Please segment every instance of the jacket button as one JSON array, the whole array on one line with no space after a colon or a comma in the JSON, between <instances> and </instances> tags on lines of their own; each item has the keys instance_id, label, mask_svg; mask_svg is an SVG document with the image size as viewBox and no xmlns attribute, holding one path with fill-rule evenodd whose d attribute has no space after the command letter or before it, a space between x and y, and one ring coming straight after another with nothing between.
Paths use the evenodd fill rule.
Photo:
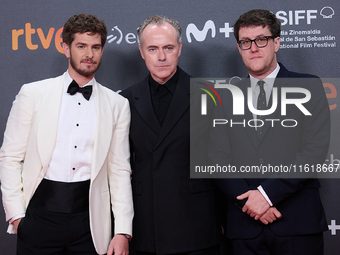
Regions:
<instances>
[{"instance_id":1,"label":"jacket button","mask_svg":"<svg viewBox=\"0 0 340 255\"><path fill-rule=\"evenodd\" d=\"M260 164L264 163L264 159L260 158L259 161Z\"/></svg>"}]
</instances>

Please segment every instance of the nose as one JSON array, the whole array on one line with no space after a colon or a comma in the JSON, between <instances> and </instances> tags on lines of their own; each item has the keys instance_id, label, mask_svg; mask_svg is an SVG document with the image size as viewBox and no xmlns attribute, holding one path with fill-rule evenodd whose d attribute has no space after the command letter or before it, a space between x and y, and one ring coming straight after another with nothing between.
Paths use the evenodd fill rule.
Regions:
<instances>
[{"instance_id":1,"label":"nose","mask_svg":"<svg viewBox=\"0 0 340 255\"><path fill-rule=\"evenodd\" d=\"M253 52L259 51L258 50L259 48L258 47L255 43L254 40L251 45L250 51L251 50Z\"/></svg>"},{"instance_id":2,"label":"nose","mask_svg":"<svg viewBox=\"0 0 340 255\"><path fill-rule=\"evenodd\" d=\"M166 55L163 49L161 50L159 50L159 52L158 57L159 61L164 61L166 59Z\"/></svg>"},{"instance_id":3,"label":"nose","mask_svg":"<svg viewBox=\"0 0 340 255\"><path fill-rule=\"evenodd\" d=\"M86 56L88 58L93 58L93 51L91 47L87 47Z\"/></svg>"}]
</instances>

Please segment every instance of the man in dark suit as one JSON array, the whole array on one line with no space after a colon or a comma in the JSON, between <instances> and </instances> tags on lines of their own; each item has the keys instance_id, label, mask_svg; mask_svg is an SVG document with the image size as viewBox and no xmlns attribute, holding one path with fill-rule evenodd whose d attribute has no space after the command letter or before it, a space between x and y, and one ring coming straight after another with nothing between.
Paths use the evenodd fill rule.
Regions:
<instances>
[{"instance_id":1,"label":"man in dark suit","mask_svg":"<svg viewBox=\"0 0 340 255\"><path fill-rule=\"evenodd\" d=\"M142 56L150 73L145 80L125 90L121 94L129 99L131 111L130 141L132 154L131 164L133 169L132 182L135 213L133 225L133 235L132 244L137 254L218 254L218 247L221 229L217 223L212 183L208 180L190 180L190 134L189 130L190 122L189 106L190 102L190 76L177 66L182 47L180 26L177 21L163 16L154 16L145 20L138 29L139 49Z\"/></svg>"},{"instance_id":2,"label":"man in dark suit","mask_svg":"<svg viewBox=\"0 0 340 255\"><path fill-rule=\"evenodd\" d=\"M216 179L218 186L229 197L227 227L227 236L233 240L234 253L242 255L266 254L323 254L323 231L328 230L324 212L319 195L320 182L311 175L298 175L275 172L270 176L239 173L247 169L260 169L265 166L286 169L290 166L293 172L294 166L299 171L300 167L319 167L323 164L328 151L330 132L330 119L329 108L322 84L319 77L291 72L277 62L276 54L280 46L280 22L271 12L264 10L252 10L240 16L234 27L239 52L251 78L243 80L237 84L245 96L249 87L252 106L248 107L248 100L244 100L244 114L240 115L233 114L232 100L236 100L225 88L221 93L222 106L215 111L214 117L226 119L235 125L216 125L212 132L209 156L212 163L224 166L235 166L236 172L231 174L233 178ZM302 91L310 91L311 98L298 107L294 104L287 104L285 116L283 110L280 91L285 88L291 91L297 87ZM306 96L302 93L295 92L286 97L299 103ZM260 113L273 110L268 116ZM278 91L278 95L272 91Z\"/></svg>"}]
</instances>

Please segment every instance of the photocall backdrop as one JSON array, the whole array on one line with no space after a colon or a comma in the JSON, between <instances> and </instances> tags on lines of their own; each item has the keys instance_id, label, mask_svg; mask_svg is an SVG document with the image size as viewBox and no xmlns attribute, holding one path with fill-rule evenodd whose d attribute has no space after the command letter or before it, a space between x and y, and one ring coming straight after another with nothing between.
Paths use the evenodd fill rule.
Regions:
<instances>
[{"instance_id":1,"label":"photocall backdrop","mask_svg":"<svg viewBox=\"0 0 340 255\"><path fill-rule=\"evenodd\" d=\"M13 101L21 86L25 83L60 75L67 69L67 58L62 54L61 41L61 29L68 18L79 13L91 13L105 20L108 30L108 35L101 66L95 78L104 85L116 91L126 88L143 79L148 72L138 50L136 30L143 19L156 14L165 15L178 20L182 28L183 49L179 64L182 68L194 77L246 77L247 73L238 52L232 30L233 24L241 14L251 9L263 8L274 12L282 22L281 47L278 53L278 58L289 70L315 74L322 77L329 102L332 120L331 146L325 164L340 163L339 129L340 123L340 99L336 92L340 89L339 76L340 4L338 0L315 1L303 0L290 1L268 0L245 0L241 1L231 0L199 0L193 1L183 0L151 1L123 0L110 1L106 0L96 1L84 0L80 1L52 0L48 1L36 0L27 1L21 0L0 0L1 45L0 78L0 140L1 144L8 115ZM325 255L338 255L340 251L340 179L322 179L321 194L330 230L325 232ZM6 234L7 225L2 207L0 213L0 240L1 254L11 255L15 254L16 236Z\"/></svg>"}]
</instances>

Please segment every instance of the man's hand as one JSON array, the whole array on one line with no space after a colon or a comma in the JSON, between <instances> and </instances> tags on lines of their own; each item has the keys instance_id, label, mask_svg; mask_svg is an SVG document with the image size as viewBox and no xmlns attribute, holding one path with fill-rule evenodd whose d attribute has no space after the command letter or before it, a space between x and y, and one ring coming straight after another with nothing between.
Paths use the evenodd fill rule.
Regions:
<instances>
[{"instance_id":1,"label":"man's hand","mask_svg":"<svg viewBox=\"0 0 340 255\"><path fill-rule=\"evenodd\" d=\"M16 230L17 233L18 231L18 226L22 218L20 218L15 220L10 224L14 225L14 226Z\"/></svg>"},{"instance_id":2,"label":"man's hand","mask_svg":"<svg viewBox=\"0 0 340 255\"><path fill-rule=\"evenodd\" d=\"M245 204L242 209L242 211L246 213L256 220L260 219L260 218L270 207L269 203L267 201L264 197L259 190L250 190L245 193L242 194L237 197L238 200L242 200L248 198L247 202Z\"/></svg>"},{"instance_id":3,"label":"man's hand","mask_svg":"<svg viewBox=\"0 0 340 255\"><path fill-rule=\"evenodd\" d=\"M276 207L270 207L260 218L259 220L264 224L266 225L273 222L278 219L280 219L282 216L282 214L278 211Z\"/></svg>"},{"instance_id":4,"label":"man's hand","mask_svg":"<svg viewBox=\"0 0 340 255\"><path fill-rule=\"evenodd\" d=\"M127 239L124 235L116 234L112 239L109 246L107 253L107 255L114 255L112 254L119 255L128 255L129 253L129 243Z\"/></svg>"}]
</instances>

